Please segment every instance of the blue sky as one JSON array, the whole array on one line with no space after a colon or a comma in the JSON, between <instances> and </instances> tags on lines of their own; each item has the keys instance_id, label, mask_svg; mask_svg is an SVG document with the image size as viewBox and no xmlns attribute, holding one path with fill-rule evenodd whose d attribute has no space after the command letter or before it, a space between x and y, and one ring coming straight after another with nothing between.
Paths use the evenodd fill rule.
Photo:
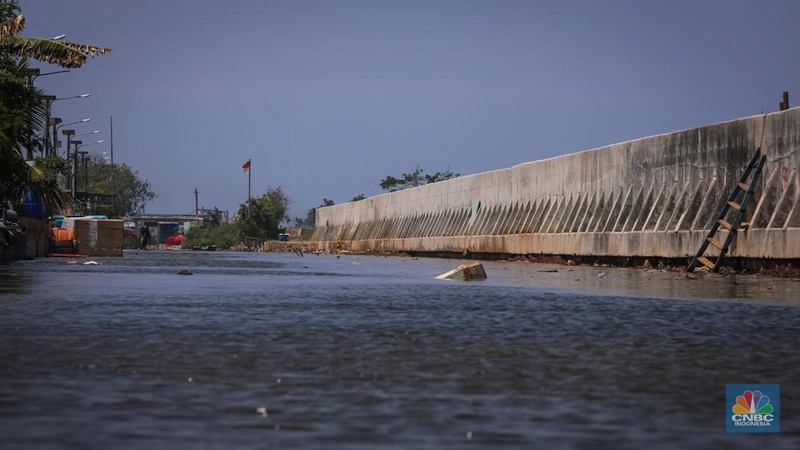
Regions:
<instances>
[{"instance_id":1,"label":"blue sky","mask_svg":"<svg viewBox=\"0 0 800 450\"><path fill-rule=\"evenodd\" d=\"M78 133L99 129L107 143L83 148L94 152L108 151L109 117L113 115L115 160L129 164L151 183L159 197L146 208L149 213L188 213L194 210L194 189L198 188L201 205L235 212L247 196L247 180L240 165L252 157L254 196L279 185L293 200L291 216L301 216L328 197L342 204L358 194L379 195L379 179L413 170L418 163L428 174L449 169L462 174L482 172L646 136L777 110L782 91L789 90L793 104L800 104L800 63L797 33L800 1L672 1L413 1L132 0L20 0L27 23L24 35L50 37L66 33L68 40L113 48L113 55L96 58L80 70L37 78L36 84L59 97L91 92L89 99L55 101L54 114L69 122L91 116L90 123L76 127ZM34 62L45 72L58 69Z\"/></svg>"}]
</instances>

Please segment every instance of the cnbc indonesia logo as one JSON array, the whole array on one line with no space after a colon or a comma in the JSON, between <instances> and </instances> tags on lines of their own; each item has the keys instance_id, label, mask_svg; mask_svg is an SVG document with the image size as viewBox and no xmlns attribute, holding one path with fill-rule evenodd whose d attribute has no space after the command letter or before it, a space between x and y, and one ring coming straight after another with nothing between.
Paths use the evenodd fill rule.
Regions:
<instances>
[{"instance_id":1,"label":"cnbc indonesia logo","mask_svg":"<svg viewBox=\"0 0 800 450\"><path fill-rule=\"evenodd\" d=\"M726 396L728 400L726 404L731 405L727 425L727 431L734 432L754 432L759 433L779 431L779 416L778 407L779 385L752 385L749 389L747 385L728 385ZM733 395L736 399L731 402ZM772 399L767 393L773 395Z\"/></svg>"}]
</instances>

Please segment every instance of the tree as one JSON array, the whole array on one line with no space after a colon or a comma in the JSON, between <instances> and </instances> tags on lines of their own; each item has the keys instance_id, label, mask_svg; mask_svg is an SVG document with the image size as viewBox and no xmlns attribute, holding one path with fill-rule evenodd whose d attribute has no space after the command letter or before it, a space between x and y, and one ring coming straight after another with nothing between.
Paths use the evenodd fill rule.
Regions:
<instances>
[{"instance_id":1,"label":"tree","mask_svg":"<svg viewBox=\"0 0 800 450\"><path fill-rule=\"evenodd\" d=\"M353 197L351 201L352 202L358 201L366 199L366 196L362 193Z\"/></svg>"},{"instance_id":2,"label":"tree","mask_svg":"<svg viewBox=\"0 0 800 450\"><path fill-rule=\"evenodd\" d=\"M25 60L17 61L0 51L0 202L7 200L18 203L26 191L32 192L46 204L60 207L70 205L72 199L60 189L55 179L56 174L51 167L29 166L25 161L23 155L26 150L30 153L39 143L32 138L43 130L45 108L41 101L42 91L33 87L24 75L28 66Z\"/></svg>"},{"instance_id":3,"label":"tree","mask_svg":"<svg viewBox=\"0 0 800 450\"><path fill-rule=\"evenodd\" d=\"M256 237L260 239L277 239L280 228L281 222L288 220L287 212L290 204L290 200L283 192L280 186L277 188L268 188L266 193L259 198L251 198L245 203L240 205L237 217L237 225L243 236L248 237Z\"/></svg>"},{"instance_id":4,"label":"tree","mask_svg":"<svg viewBox=\"0 0 800 450\"><path fill-rule=\"evenodd\" d=\"M450 179L460 176L460 174L456 174L449 170L442 172L438 172L433 175L422 175L423 170L417 165L415 170L410 173L403 173L399 178L392 176L388 176L380 181L380 187L385 190L392 192L422 185L433 183Z\"/></svg>"},{"instance_id":5,"label":"tree","mask_svg":"<svg viewBox=\"0 0 800 450\"><path fill-rule=\"evenodd\" d=\"M443 181L458 177L460 176L460 174L456 174L449 170L442 172L438 172L433 175L424 175L425 183L428 184Z\"/></svg>"},{"instance_id":6,"label":"tree","mask_svg":"<svg viewBox=\"0 0 800 450\"><path fill-rule=\"evenodd\" d=\"M308 228L315 228L316 224L316 208L310 208L307 212L305 220L296 217L295 221L303 227ZM332 200L327 198L323 198L323 200L319 207L323 207L332 206L336 203Z\"/></svg>"},{"instance_id":7,"label":"tree","mask_svg":"<svg viewBox=\"0 0 800 450\"><path fill-rule=\"evenodd\" d=\"M126 164L109 164L99 154L89 158L85 172L88 172L88 192L95 194L101 194L109 197L108 201L98 205L94 209L95 213L111 216L115 215L120 216L135 214L142 211L147 203L156 198L157 194L152 191L150 181L139 178L139 173ZM78 186L84 186L86 182L84 171L78 171ZM112 212L112 201L115 210Z\"/></svg>"},{"instance_id":8,"label":"tree","mask_svg":"<svg viewBox=\"0 0 800 450\"><path fill-rule=\"evenodd\" d=\"M316 208L310 208L307 212L306 218L303 223L305 227L310 228L315 228L316 226Z\"/></svg>"},{"instance_id":9,"label":"tree","mask_svg":"<svg viewBox=\"0 0 800 450\"><path fill-rule=\"evenodd\" d=\"M54 176L48 169L26 164L22 150L27 150L30 156L39 145L32 137L43 131L47 108L42 100L43 91L35 88L27 77L27 60L31 58L69 68L76 68L84 65L88 57L108 53L110 49L49 39L19 36L25 25L25 18L21 15L17 0L0 0L0 201L10 200L16 203L25 191L33 191L49 205L62 206L71 204L71 198L60 190Z\"/></svg>"},{"instance_id":10,"label":"tree","mask_svg":"<svg viewBox=\"0 0 800 450\"><path fill-rule=\"evenodd\" d=\"M18 35L25 27L25 17L19 14L20 10L17 0L3 0L0 4L0 53L13 57L30 58L68 68L80 68L86 63L88 57L111 53L111 49L91 45L44 38L22 36Z\"/></svg>"},{"instance_id":11,"label":"tree","mask_svg":"<svg viewBox=\"0 0 800 450\"><path fill-rule=\"evenodd\" d=\"M0 199L18 199L18 188L27 185L31 176L29 169L23 157L23 152L32 146L32 137L41 130L45 114L45 110L40 100L41 92L29 84L23 73L27 66L24 62L15 61L7 55L0 53Z\"/></svg>"}]
</instances>

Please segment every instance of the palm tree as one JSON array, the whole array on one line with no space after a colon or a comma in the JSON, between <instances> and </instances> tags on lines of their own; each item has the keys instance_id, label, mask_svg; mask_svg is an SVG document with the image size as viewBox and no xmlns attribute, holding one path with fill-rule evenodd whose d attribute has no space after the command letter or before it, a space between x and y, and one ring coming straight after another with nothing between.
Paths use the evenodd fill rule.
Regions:
<instances>
[{"instance_id":1,"label":"palm tree","mask_svg":"<svg viewBox=\"0 0 800 450\"><path fill-rule=\"evenodd\" d=\"M25 25L25 18L21 15L17 0L0 0L0 204L0 209L5 207L4 200L18 201L26 188L33 188L43 196L46 203L59 206L69 205L74 201L59 189L54 176L41 168L31 166L24 161L23 151L37 145L31 137L43 131L45 108L41 100L44 93L33 86L26 77L27 62L30 58L68 68L77 68L83 66L89 57L110 53L111 49L36 37L19 36Z\"/></svg>"},{"instance_id":2,"label":"palm tree","mask_svg":"<svg viewBox=\"0 0 800 450\"><path fill-rule=\"evenodd\" d=\"M31 58L41 61L58 65L65 68L80 68L87 62L88 57L110 53L112 49L85 44L66 42L58 40L34 37L20 36L19 34L25 27L25 17L19 14L19 7L16 0L4 0L0 7L0 19L2 23L0 27L0 52L13 57Z\"/></svg>"},{"instance_id":3,"label":"palm tree","mask_svg":"<svg viewBox=\"0 0 800 450\"><path fill-rule=\"evenodd\" d=\"M25 57L16 61L0 54L0 201L5 200L18 201L26 189L31 188L40 194L47 204L63 207L72 204L71 199L59 188L54 175L40 167L27 165L22 155L24 151L38 145L38 141L30 138L42 131L46 108L40 100L43 92L30 84L24 75L27 64ZM0 208L4 208L6 204L1 204Z\"/></svg>"}]
</instances>

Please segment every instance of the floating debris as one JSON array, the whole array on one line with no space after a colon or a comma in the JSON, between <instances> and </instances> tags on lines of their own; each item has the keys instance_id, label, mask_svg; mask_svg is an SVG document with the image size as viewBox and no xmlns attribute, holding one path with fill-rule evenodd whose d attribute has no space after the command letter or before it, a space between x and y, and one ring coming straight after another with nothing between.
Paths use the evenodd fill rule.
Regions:
<instances>
[{"instance_id":1,"label":"floating debris","mask_svg":"<svg viewBox=\"0 0 800 450\"><path fill-rule=\"evenodd\" d=\"M84 265L101 265L103 264L95 261L87 261L82 264Z\"/></svg>"},{"instance_id":2,"label":"floating debris","mask_svg":"<svg viewBox=\"0 0 800 450\"><path fill-rule=\"evenodd\" d=\"M603 272L598 273L597 277L600 279L607 279L607 274L604 270Z\"/></svg>"},{"instance_id":3,"label":"floating debris","mask_svg":"<svg viewBox=\"0 0 800 450\"><path fill-rule=\"evenodd\" d=\"M177 273L180 275L192 275L194 274L190 271L186 269L184 269L180 271Z\"/></svg>"},{"instance_id":4,"label":"floating debris","mask_svg":"<svg viewBox=\"0 0 800 450\"><path fill-rule=\"evenodd\" d=\"M268 415L268 411L266 407L258 407L260 408L256 408L256 413L259 414L263 417L267 417Z\"/></svg>"},{"instance_id":5,"label":"floating debris","mask_svg":"<svg viewBox=\"0 0 800 450\"><path fill-rule=\"evenodd\" d=\"M447 279L467 281L478 280L482 280L487 278L486 272L480 263L475 262L475 263L457 266L459 267L436 277L438 279Z\"/></svg>"}]
</instances>

